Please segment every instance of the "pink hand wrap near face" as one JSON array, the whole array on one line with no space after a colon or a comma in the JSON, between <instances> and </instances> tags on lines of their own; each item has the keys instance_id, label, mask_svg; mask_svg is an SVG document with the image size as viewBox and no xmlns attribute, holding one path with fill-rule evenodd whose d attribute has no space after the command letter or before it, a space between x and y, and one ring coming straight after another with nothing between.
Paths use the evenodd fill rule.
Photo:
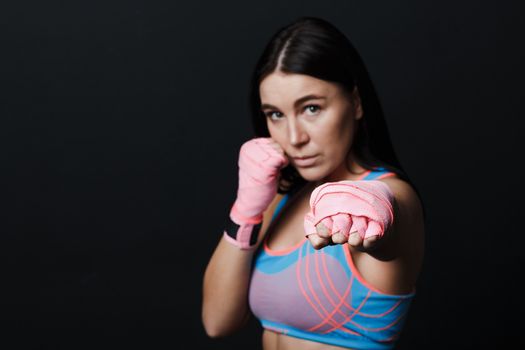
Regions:
<instances>
[{"instance_id":1,"label":"pink hand wrap near face","mask_svg":"<svg viewBox=\"0 0 525 350\"><path fill-rule=\"evenodd\" d=\"M350 232L358 231L362 239L377 235L381 237L394 220L393 203L395 199L392 191L386 183L376 180L361 180L355 181L345 180L337 182L327 182L315 188L310 197L310 211L305 215L304 222L305 234L317 233L315 225L322 221L333 233L339 231L348 237Z\"/></svg>"},{"instance_id":2,"label":"pink hand wrap near face","mask_svg":"<svg viewBox=\"0 0 525 350\"><path fill-rule=\"evenodd\" d=\"M231 243L236 245L242 249L250 249L253 245L254 238L253 235L259 233L254 231L254 226L262 222L263 214L277 193L278 179L280 169L288 164L288 160L285 155L281 153L270 144L274 142L271 138L260 137L252 139L246 142L241 146L238 163L239 169L239 183L237 193L237 197L230 211L230 219L239 226L232 231L229 236L226 231L223 236Z\"/></svg>"}]
</instances>

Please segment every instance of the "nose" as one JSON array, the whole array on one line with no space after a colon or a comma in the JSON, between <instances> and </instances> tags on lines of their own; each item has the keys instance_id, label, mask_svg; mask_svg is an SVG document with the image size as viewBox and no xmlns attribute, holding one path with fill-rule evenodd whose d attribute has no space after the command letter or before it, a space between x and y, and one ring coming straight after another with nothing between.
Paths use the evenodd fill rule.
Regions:
<instances>
[{"instance_id":1,"label":"nose","mask_svg":"<svg viewBox=\"0 0 525 350\"><path fill-rule=\"evenodd\" d=\"M294 118L289 118L289 122L288 127L290 144L294 146L297 146L306 143L309 139L307 132L306 132L301 124Z\"/></svg>"}]
</instances>

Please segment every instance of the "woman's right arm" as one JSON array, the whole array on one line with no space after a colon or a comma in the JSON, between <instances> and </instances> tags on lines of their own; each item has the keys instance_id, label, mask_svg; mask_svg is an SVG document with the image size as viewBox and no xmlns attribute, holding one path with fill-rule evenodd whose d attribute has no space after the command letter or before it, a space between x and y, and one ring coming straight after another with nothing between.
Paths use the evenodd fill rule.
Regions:
<instances>
[{"instance_id":1,"label":"woman's right arm","mask_svg":"<svg viewBox=\"0 0 525 350\"><path fill-rule=\"evenodd\" d=\"M225 240L222 236L205 270L203 284L202 320L206 333L211 337L222 337L233 333L244 326L249 319L251 314L248 303L248 293L250 281L252 260L256 249L250 250L243 250ZM256 247L260 245L268 227L275 208L282 195L278 193L263 214L263 220Z\"/></svg>"},{"instance_id":2,"label":"woman's right arm","mask_svg":"<svg viewBox=\"0 0 525 350\"><path fill-rule=\"evenodd\" d=\"M240 149L238 162L239 170L237 196L230 210L229 217L232 223L238 225L233 233L224 231L204 273L203 290L202 319L206 332L211 337L219 337L229 335L243 326L250 317L250 312L248 302L248 294L253 256L266 231L266 227L269 223L268 216L272 207L278 196L279 170L289 163L288 159L280 146L272 139L268 137L258 137L244 142ZM252 238L254 234L258 234L255 245L252 245ZM261 228L258 233L253 227L261 223Z\"/></svg>"}]
</instances>

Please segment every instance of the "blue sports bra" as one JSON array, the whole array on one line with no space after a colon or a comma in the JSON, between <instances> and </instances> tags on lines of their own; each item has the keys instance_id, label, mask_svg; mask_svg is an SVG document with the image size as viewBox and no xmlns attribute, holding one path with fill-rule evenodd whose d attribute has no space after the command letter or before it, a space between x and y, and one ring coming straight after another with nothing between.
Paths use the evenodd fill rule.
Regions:
<instances>
[{"instance_id":1,"label":"blue sports bra","mask_svg":"<svg viewBox=\"0 0 525 350\"><path fill-rule=\"evenodd\" d=\"M327 246L319 250L315 250L306 238L293 246L282 250L272 250L267 246L267 235L255 254L249 293L249 303L251 311L259 320L263 328L290 336L328 344L356 349L393 349L403 327L412 300L415 295L415 286L410 294L393 295L381 292L365 281L355 267L348 244ZM359 180L374 180L395 174L376 167L376 171L367 171ZM284 194L273 215L272 220L276 217L288 199L288 194Z\"/></svg>"}]
</instances>

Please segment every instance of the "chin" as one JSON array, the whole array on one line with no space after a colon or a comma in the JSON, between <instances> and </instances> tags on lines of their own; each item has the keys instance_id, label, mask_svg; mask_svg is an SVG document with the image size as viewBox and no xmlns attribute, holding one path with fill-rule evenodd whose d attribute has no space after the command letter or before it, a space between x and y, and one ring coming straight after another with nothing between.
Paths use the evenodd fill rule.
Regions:
<instances>
[{"instance_id":1,"label":"chin","mask_svg":"<svg viewBox=\"0 0 525 350\"><path fill-rule=\"evenodd\" d=\"M312 182L321 180L327 176L327 175L329 175L324 172L318 167L303 168L297 167L296 169L297 171L301 176L303 178L307 181Z\"/></svg>"}]
</instances>

